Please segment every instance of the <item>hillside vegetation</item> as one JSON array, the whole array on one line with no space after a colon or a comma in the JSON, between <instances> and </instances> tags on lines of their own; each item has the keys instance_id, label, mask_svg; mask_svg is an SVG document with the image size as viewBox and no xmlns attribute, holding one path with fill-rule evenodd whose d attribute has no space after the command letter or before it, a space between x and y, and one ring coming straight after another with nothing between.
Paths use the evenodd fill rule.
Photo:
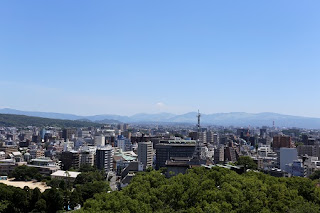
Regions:
<instances>
[{"instance_id":1,"label":"hillside vegetation","mask_svg":"<svg viewBox=\"0 0 320 213\"><path fill-rule=\"evenodd\" d=\"M0 126L13 127L18 127L35 126L42 127L46 126L67 127L84 127L97 126L95 127L102 125L92 122L84 121L80 121L76 120L76 121L71 120L53 119L37 117L28 116L22 115L4 114L0 114Z\"/></svg>"}]
</instances>

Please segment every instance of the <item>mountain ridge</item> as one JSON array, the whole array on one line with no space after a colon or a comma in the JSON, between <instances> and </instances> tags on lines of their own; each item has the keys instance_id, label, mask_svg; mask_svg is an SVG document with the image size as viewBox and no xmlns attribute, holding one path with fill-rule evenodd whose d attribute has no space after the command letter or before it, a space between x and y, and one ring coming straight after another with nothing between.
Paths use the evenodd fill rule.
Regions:
<instances>
[{"instance_id":1,"label":"mountain ridge","mask_svg":"<svg viewBox=\"0 0 320 213\"><path fill-rule=\"evenodd\" d=\"M201 123L209 125L230 126L271 126L275 121L275 125L281 127L290 127L307 128L320 129L320 118L316 118L281 114L269 112L254 113L238 112L232 112L228 113L201 114ZM48 112L24 111L9 108L0 109L0 113L7 114L14 114L31 116L49 118L57 119L80 120L86 119L93 122L110 121L116 122L141 123L155 122L156 123L188 123L192 124L197 122L196 116L198 112L191 112L179 115L170 113L158 113L154 114L144 113L139 113L131 116L127 116L111 114L107 114L87 116L83 116L71 114Z\"/></svg>"}]
</instances>

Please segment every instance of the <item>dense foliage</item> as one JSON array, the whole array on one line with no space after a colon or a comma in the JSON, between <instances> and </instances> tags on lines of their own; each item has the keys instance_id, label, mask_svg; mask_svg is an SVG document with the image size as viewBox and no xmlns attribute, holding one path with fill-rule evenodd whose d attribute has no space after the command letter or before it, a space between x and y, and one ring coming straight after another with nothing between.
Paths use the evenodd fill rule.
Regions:
<instances>
[{"instance_id":1,"label":"dense foliage","mask_svg":"<svg viewBox=\"0 0 320 213\"><path fill-rule=\"evenodd\" d=\"M58 190L54 189L48 189L42 194L38 188L33 190L27 187L23 189L11 186L3 185L5 184L0 184L0 212L7 213L22 212L20 213L35 212L51 212L53 213L63 208L63 196Z\"/></svg>"},{"instance_id":2,"label":"dense foliage","mask_svg":"<svg viewBox=\"0 0 320 213\"><path fill-rule=\"evenodd\" d=\"M20 115L6 114L0 114L0 126L12 126L16 127L35 126L43 127L47 126L68 127L88 127L92 126L97 127L102 125L97 123L92 122L76 120L69 120L55 119L36 117Z\"/></svg>"},{"instance_id":3,"label":"dense foliage","mask_svg":"<svg viewBox=\"0 0 320 213\"><path fill-rule=\"evenodd\" d=\"M32 190L27 187L23 189L0 184L0 212L56 212L74 208L78 203L85 205L79 212L180 212L265 212L290 212L294 213L303 212L320 212L320 188L316 186L319 180L313 180L298 177L288 178L278 178L257 172L248 172L240 175L230 170L216 167L211 169L197 168L190 170L184 175L180 174L167 180L160 171L149 170L136 175L131 183L121 191L107 193L110 189L103 174L93 168L83 168L83 172L79 175L74 183L54 179L48 182L53 187L42 193L37 188Z\"/></svg>"},{"instance_id":4,"label":"dense foliage","mask_svg":"<svg viewBox=\"0 0 320 213\"><path fill-rule=\"evenodd\" d=\"M105 181L105 177L103 173L103 172L96 170L97 171L83 172L77 176L76 181L75 179L74 186L75 190L73 192L79 199L78 201L81 205L88 199L93 197L95 193L107 192L111 190L107 181Z\"/></svg>"},{"instance_id":5,"label":"dense foliage","mask_svg":"<svg viewBox=\"0 0 320 213\"><path fill-rule=\"evenodd\" d=\"M32 190L27 187L22 189L2 184L0 184L0 212L10 213L17 212L47 212L52 213L65 210L72 209L79 204L83 204L88 199L93 198L94 194L97 193L107 192L110 190L109 183L105 179L103 173L93 168L85 168L87 172L80 173L73 184L67 180L55 179L47 180L47 184L53 188L47 190L43 193L41 193L38 188ZM16 176L19 180L28 180L34 177L28 172L32 171L27 168L20 166L19 170L15 170ZM39 173L35 172L35 176Z\"/></svg>"},{"instance_id":6,"label":"dense foliage","mask_svg":"<svg viewBox=\"0 0 320 213\"><path fill-rule=\"evenodd\" d=\"M251 157L247 156L240 156L237 162L236 161L236 165L240 165L244 166L245 172L248 169L256 170L257 169L257 165Z\"/></svg>"},{"instance_id":7,"label":"dense foliage","mask_svg":"<svg viewBox=\"0 0 320 213\"><path fill-rule=\"evenodd\" d=\"M311 179L297 177L291 178L278 178L257 172L248 172L241 175L229 170L221 168L214 168L209 170L204 168L196 168L191 170L185 175L180 174L167 180L159 171L153 171L137 174L129 186L118 192L96 194L94 199L90 199L85 202L82 212L171 212L241 212L245 213L268 212L320 212L320 190Z\"/></svg>"},{"instance_id":8,"label":"dense foliage","mask_svg":"<svg viewBox=\"0 0 320 213\"><path fill-rule=\"evenodd\" d=\"M10 175L10 177L15 178L16 181L29 181L33 179L35 179L41 182L42 176L38 171L39 170L33 167L29 167L25 165L23 165L15 168L14 170Z\"/></svg>"},{"instance_id":9,"label":"dense foliage","mask_svg":"<svg viewBox=\"0 0 320 213\"><path fill-rule=\"evenodd\" d=\"M309 178L312 180L320 179L320 170L316 170L312 175L311 174Z\"/></svg>"}]
</instances>

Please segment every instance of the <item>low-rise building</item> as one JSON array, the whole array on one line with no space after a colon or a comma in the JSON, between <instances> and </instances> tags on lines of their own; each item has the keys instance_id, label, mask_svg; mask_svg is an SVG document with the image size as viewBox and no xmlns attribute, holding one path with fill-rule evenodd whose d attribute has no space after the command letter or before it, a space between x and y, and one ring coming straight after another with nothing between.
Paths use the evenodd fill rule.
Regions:
<instances>
[{"instance_id":1,"label":"low-rise building","mask_svg":"<svg viewBox=\"0 0 320 213\"><path fill-rule=\"evenodd\" d=\"M74 182L77 177L81 172L78 172L68 171L59 170L51 174L51 177L54 179L68 180L69 181Z\"/></svg>"}]
</instances>

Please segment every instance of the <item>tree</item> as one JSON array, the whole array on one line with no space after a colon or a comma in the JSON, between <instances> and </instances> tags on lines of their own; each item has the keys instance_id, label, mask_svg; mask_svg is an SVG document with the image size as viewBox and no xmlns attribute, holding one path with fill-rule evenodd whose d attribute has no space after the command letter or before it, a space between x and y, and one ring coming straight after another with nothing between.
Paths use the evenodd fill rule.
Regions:
<instances>
[{"instance_id":1,"label":"tree","mask_svg":"<svg viewBox=\"0 0 320 213\"><path fill-rule=\"evenodd\" d=\"M97 181L101 181L105 180L105 178L104 174L100 171L93 171L91 172L83 172L80 174L79 174L75 180L74 185L80 184L84 184L90 182Z\"/></svg>"},{"instance_id":2,"label":"tree","mask_svg":"<svg viewBox=\"0 0 320 213\"><path fill-rule=\"evenodd\" d=\"M236 161L236 165L240 165L244 166L245 172L248 169L256 170L257 169L257 165L251 157L247 156L240 156L237 162Z\"/></svg>"},{"instance_id":3,"label":"tree","mask_svg":"<svg viewBox=\"0 0 320 213\"><path fill-rule=\"evenodd\" d=\"M79 172L93 172L98 171L97 168L92 166L88 164L82 164L80 167Z\"/></svg>"},{"instance_id":4,"label":"tree","mask_svg":"<svg viewBox=\"0 0 320 213\"><path fill-rule=\"evenodd\" d=\"M35 207L32 212L42 212L40 213L44 212L42 213L46 212L47 207L46 202L44 199L42 199L38 200L35 204Z\"/></svg>"},{"instance_id":5,"label":"tree","mask_svg":"<svg viewBox=\"0 0 320 213\"><path fill-rule=\"evenodd\" d=\"M209 169L202 167L189 169L185 175L180 174L168 179L159 171L140 172L136 174L129 185L122 190L108 193L110 189L107 181L94 181L76 185L76 187L72 192L68 189L64 190L54 188L46 190L42 195L38 189L32 190L27 187L23 189L0 184L0 212L8 213L15 212L58 212L69 207L73 209L78 203L82 205L84 202L83 208L78 212L157 212L161 213L178 212L243 212L254 213L289 212L296 213L300 212L313 213L320 212L320 188L316 187L315 182L307 178L296 177L290 178L276 178L253 170L240 175L233 171L227 169L216 167Z\"/></svg>"},{"instance_id":6,"label":"tree","mask_svg":"<svg viewBox=\"0 0 320 213\"><path fill-rule=\"evenodd\" d=\"M77 190L75 190L71 193L70 200L70 208L73 209L80 203L80 196Z\"/></svg>"},{"instance_id":7,"label":"tree","mask_svg":"<svg viewBox=\"0 0 320 213\"><path fill-rule=\"evenodd\" d=\"M29 167L25 165L20 166L16 167L10 176L14 178L18 181L28 181L35 178L42 179L38 177L41 176L36 168L32 167Z\"/></svg>"},{"instance_id":8,"label":"tree","mask_svg":"<svg viewBox=\"0 0 320 213\"><path fill-rule=\"evenodd\" d=\"M59 188L62 184L60 183L65 181L63 180L54 178L52 179L48 181L47 180L47 185L52 187L53 188Z\"/></svg>"},{"instance_id":9,"label":"tree","mask_svg":"<svg viewBox=\"0 0 320 213\"><path fill-rule=\"evenodd\" d=\"M312 175L311 174L309 178L312 180L320 179L320 170L316 170Z\"/></svg>"},{"instance_id":10,"label":"tree","mask_svg":"<svg viewBox=\"0 0 320 213\"><path fill-rule=\"evenodd\" d=\"M40 200L42 195L40 190L38 189L40 188L36 188L31 192L30 205L29 203L30 207L30 211L35 208L35 204Z\"/></svg>"},{"instance_id":11,"label":"tree","mask_svg":"<svg viewBox=\"0 0 320 213\"><path fill-rule=\"evenodd\" d=\"M133 213L148 212L152 212L150 206L149 206L142 202L135 199L131 199L130 197L125 195L121 192L117 192L119 193L105 193L97 194L94 199L90 199L86 202L84 207L85 211L92 212L128 212Z\"/></svg>"},{"instance_id":12,"label":"tree","mask_svg":"<svg viewBox=\"0 0 320 213\"><path fill-rule=\"evenodd\" d=\"M75 189L80 197L80 203L83 204L87 199L92 198L95 194L103 192L107 192L111 190L108 182L104 181L92 181L94 182L89 182L81 185L77 185Z\"/></svg>"},{"instance_id":13,"label":"tree","mask_svg":"<svg viewBox=\"0 0 320 213\"><path fill-rule=\"evenodd\" d=\"M6 200L2 201L0 201L0 212L5 212L9 204L10 203Z\"/></svg>"},{"instance_id":14,"label":"tree","mask_svg":"<svg viewBox=\"0 0 320 213\"><path fill-rule=\"evenodd\" d=\"M52 189L48 189L43 193L43 197L46 202L46 212L53 213L54 213L60 210L63 210L63 205L64 201L63 197L62 192L54 188L50 188Z\"/></svg>"},{"instance_id":15,"label":"tree","mask_svg":"<svg viewBox=\"0 0 320 213\"><path fill-rule=\"evenodd\" d=\"M250 213L261 212L265 213L276 212L309 212L307 213L319 212L320 208L320 189L315 186L313 182L309 179L297 177L295 178L277 178L258 172L248 172L240 175L230 170L216 167L211 169L199 168L190 169L185 175L180 174L168 179L158 171L151 171L136 174L131 183L121 191L109 193L103 192L86 201L81 212L222 212L246 212Z\"/></svg>"}]
</instances>

